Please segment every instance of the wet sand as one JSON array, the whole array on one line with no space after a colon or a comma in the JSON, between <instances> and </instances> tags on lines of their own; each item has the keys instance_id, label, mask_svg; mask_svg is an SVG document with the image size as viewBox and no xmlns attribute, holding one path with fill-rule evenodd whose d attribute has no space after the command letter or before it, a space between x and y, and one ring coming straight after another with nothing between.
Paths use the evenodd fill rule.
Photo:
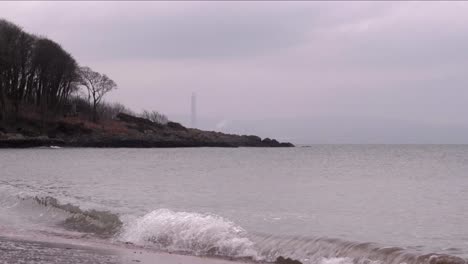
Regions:
<instances>
[{"instance_id":1,"label":"wet sand","mask_svg":"<svg viewBox=\"0 0 468 264\"><path fill-rule=\"evenodd\" d=\"M104 245L99 243L78 241L70 239L64 239L60 238L53 241L46 241L35 237L32 239L22 237L6 236L0 236L0 264L23 263L54 263L61 264L65 263L76 264L81 263L128 264L140 263L145 264L231 264L247 263L244 262L205 257L201 257L173 254L162 252L156 252L135 247L131 245L120 247L116 245Z\"/></svg>"}]
</instances>

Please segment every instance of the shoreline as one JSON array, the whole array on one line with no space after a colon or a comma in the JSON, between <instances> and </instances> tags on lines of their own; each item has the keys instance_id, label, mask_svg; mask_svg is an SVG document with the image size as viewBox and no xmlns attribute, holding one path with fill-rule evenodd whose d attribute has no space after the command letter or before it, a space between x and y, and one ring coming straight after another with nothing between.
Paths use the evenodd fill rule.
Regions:
<instances>
[{"instance_id":1,"label":"shoreline","mask_svg":"<svg viewBox=\"0 0 468 264\"><path fill-rule=\"evenodd\" d=\"M73 147L116 148L170 148L193 147L295 147L291 142L280 142L274 139L260 137L253 135L243 135L229 134L213 131L208 131L192 128L187 128L178 123L172 122L162 125L149 120L120 113L116 119L98 123L91 123L82 118L66 118L49 122L44 127L38 119L19 119L15 122L8 124L0 124L0 148L26 148L46 146Z\"/></svg>"},{"instance_id":2,"label":"shoreline","mask_svg":"<svg viewBox=\"0 0 468 264\"><path fill-rule=\"evenodd\" d=\"M238 259L226 259L218 257L214 257L196 256L157 251L128 244L119 245L115 244L105 244L96 242L72 239L52 237L28 237L16 235L0 234L0 251L2 251L1 264L6 263L69 263L69 264L88 263L123 264L133 264L137 263L148 264L162 263L167 264L231 264L264 263Z\"/></svg>"},{"instance_id":3,"label":"shoreline","mask_svg":"<svg viewBox=\"0 0 468 264\"><path fill-rule=\"evenodd\" d=\"M39 137L35 137L31 138L11 139L0 139L0 149L21 149L43 147L55 147L53 146L71 148L200 148L204 147L233 148L244 147L267 148L283 148L296 147L289 143L280 143L272 145L266 144L239 144L224 142L193 142L187 141L183 142L179 141L160 141L137 139L124 139L112 138L105 140L76 141L70 142L62 139L58 139Z\"/></svg>"}]
</instances>

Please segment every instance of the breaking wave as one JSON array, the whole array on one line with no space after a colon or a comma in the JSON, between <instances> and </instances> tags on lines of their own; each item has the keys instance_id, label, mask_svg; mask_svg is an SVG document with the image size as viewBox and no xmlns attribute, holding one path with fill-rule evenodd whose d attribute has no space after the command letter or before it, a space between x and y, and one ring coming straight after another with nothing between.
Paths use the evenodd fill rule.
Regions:
<instances>
[{"instance_id":1,"label":"breaking wave","mask_svg":"<svg viewBox=\"0 0 468 264\"><path fill-rule=\"evenodd\" d=\"M123 231L120 235L120 239L126 241L142 245L150 245L162 250L176 251L181 252L187 252L198 255L210 255L234 257L247 257L256 260L260 259L254 247L253 243L247 236L247 232L243 229L227 219L214 215L183 212L176 212L166 209L160 209L151 212L139 218L124 226Z\"/></svg>"},{"instance_id":2,"label":"breaking wave","mask_svg":"<svg viewBox=\"0 0 468 264\"><path fill-rule=\"evenodd\" d=\"M47 196L43 197L37 196L21 197L9 195L5 192L0 192L0 209L16 208L20 213L29 215L23 218L46 217L46 221L53 222L57 225L68 230L94 234L101 238L110 238L119 241L166 251L197 255L229 257L234 258L246 258L254 261L273 262L280 264L432 264L468 264L468 261L459 257L445 254L427 253L416 252L406 248L394 247L386 247L373 243L361 243L332 238L288 237L249 233L241 227L229 220L216 215L185 212L177 212L166 209L158 209L139 217L128 217L120 218L118 214L104 210L84 209L70 203L63 203L53 197Z\"/></svg>"},{"instance_id":3,"label":"breaking wave","mask_svg":"<svg viewBox=\"0 0 468 264\"><path fill-rule=\"evenodd\" d=\"M227 219L214 215L183 212L176 212L166 209L159 209L151 212L124 225L119 236L119 240L131 242L138 245L151 246L161 250L181 252L199 255L211 255L240 258L246 258L257 261L274 262L280 264L412 264L468 264L466 260L458 257L445 254L425 254L398 247L386 247L373 243L362 243L324 237L312 238L275 236L269 235L248 233L242 228Z\"/></svg>"}]
</instances>

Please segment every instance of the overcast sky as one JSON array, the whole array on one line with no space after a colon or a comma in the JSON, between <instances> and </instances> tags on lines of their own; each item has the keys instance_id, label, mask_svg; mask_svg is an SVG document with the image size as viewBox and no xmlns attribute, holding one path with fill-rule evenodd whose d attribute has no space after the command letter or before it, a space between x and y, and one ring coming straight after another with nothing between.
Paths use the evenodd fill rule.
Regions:
<instances>
[{"instance_id":1,"label":"overcast sky","mask_svg":"<svg viewBox=\"0 0 468 264\"><path fill-rule=\"evenodd\" d=\"M79 64L88 66L111 77L120 86L107 100L122 102L134 110L153 109L166 113L169 117L180 118L189 114L191 92L197 92L199 119L212 120L213 129L236 131L242 122L265 122L264 127L241 128L247 133L264 132L265 128L283 120L306 122L313 120L327 120L330 129L343 129L340 125L344 119L351 123L345 128L353 132L353 120L359 120L361 126L374 128L367 131L379 141L414 142L409 138L401 139L401 130L386 134L385 129L374 127L389 124L385 120L395 122L416 135L429 127L450 132L438 133L429 141L444 143L451 133L460 133L468 124L468 2L335 2L179 2L0 2L0 16L19 25L29 32L49 37L59 43L75 57ZM340 135L302 140L314 142L363 142L351 134L339 141ZM291 128L280 135L273 131L269 133L294 140L299 134ZM309 127L302 129L302 136L313 133Z\"/></svg>"}]
</instances>

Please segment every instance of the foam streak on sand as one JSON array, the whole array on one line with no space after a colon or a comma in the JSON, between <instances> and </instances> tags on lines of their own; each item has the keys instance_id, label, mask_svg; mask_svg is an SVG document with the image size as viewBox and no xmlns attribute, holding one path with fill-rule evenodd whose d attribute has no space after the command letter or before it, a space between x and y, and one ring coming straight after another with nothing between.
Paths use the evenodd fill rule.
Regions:
<instances>
[{"instance_id":1,"label":"foam streak on sand","mask_svg":"<svg viewBox=\"0 0 468 264\"><path fill-rule=\"evenodd\" d=\"M5 237L0 237L0 264L21 263L39 263L60 264L64 263L71 264L85 263L92 264L132 264L136 263L149 264L230 264L241 263L222 259L197 257L193 256L172 254L161 252L156 252L130 246L119 246L108 244L102 244L94 242L86 242L61 238L36 237L32 239L24 237ZM51 242L52 238L54 242Z\"/></svg>"}]
</instances>

